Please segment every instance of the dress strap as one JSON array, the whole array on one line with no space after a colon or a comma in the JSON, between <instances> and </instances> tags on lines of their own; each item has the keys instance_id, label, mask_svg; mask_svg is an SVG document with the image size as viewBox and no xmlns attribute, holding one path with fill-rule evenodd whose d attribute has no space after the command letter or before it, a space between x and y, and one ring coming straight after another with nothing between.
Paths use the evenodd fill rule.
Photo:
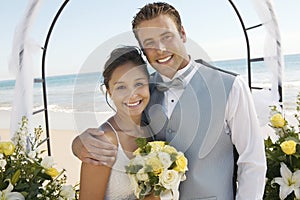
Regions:
<instances>
[{"instance_id":1,"label":"dress strap","mask_svg":"<svg viewBox=\"0 0 300 200\"><path fill-rule=\"evenodd\" d=\"M120 145L120 142L119 137L117 132L110 122L109 121L105 122L111 127L117 138L118 145L119 143Z\"/></svg>"}]
</instances>

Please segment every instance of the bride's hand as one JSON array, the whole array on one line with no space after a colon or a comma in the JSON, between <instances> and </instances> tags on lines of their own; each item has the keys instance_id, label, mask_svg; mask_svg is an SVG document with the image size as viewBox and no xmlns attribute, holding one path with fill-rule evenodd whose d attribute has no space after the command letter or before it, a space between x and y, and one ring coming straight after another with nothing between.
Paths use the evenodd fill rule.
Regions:
<instances>
[{"instance_id":1,"label":"bride's hand","mask_svg":"<svg viewBox=\"0 0 300 200\"><path fill-rule=\"evenodd\" d=\"M154 196L153 192L152 194L149 195L144 198L144 200L160 200L160 197L158 196Z\"/></svg>"},{"instance_id":2,"label":"bride's hand","mask_svg":"<svg viewBox=\"0 0 300 200\"><path fill-rule=\"evenodd\" d=\"M109 141L104 135L104 132L100 130L97 128L89 128L82 133L73 140L72 147L73 154L76 156L83 162L96 165L104 165L111 166L114 162L117 150L116 151L116 146Z\"/></svg>"}]
</instances>

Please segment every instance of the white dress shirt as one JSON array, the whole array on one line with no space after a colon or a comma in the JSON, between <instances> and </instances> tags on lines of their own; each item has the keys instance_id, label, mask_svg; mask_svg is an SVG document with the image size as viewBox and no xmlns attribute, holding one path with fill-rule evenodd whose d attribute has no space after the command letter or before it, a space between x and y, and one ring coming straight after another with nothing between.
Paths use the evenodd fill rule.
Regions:
<instances>
[{"instance_id":1,"label":"white dress shirt","mask_svg":"<svg viewBox=\"0 0 300 200\"><path fill-rule=\"evenodd\" d=\"M254 105L252 96L248 86L242 78L238 74L233 84L227 102L224 121L225 125L231 132L232 143L234 144L239 154L239 158L237 162L238 166L238 188L236 196L236 200L255 200L262 199L264 191L266 171L266 162L263 136L260 130L257 116ZM168 91L164 92L164 108L168 117L170 117L176 104L183 93L184 89L180 89L170 88ZM190 63L184 68L180 70L174 75L173 79L184 73L191 65L194 61L190 61ZM197 70L195 67L185 79L186 83L190 81ZM170 79L162 75L163 81L170 81Z\"/></svg>"},{"instance_id":2,"label":"white dress shirt","mask_svg":"<svg viewBox=\"0 0 300 200\"><path fill-rule=\"evenodd\" d=\"M168 118L170 118L171 115L180 97L183 93L184 89L172 88L171 88L164 92L164 96L163 107L164 108ZM167 77L163 75L161 75L162 78L164 82L168 82L180 76L181 75L191 67L192 62L188 62L190 63L184 68L177 71L177 72L172 79L170 79ZM184 79L185 84L188 84L197 70L197 69L195 66L192 70Z\"/></svg>"}]
</instances>

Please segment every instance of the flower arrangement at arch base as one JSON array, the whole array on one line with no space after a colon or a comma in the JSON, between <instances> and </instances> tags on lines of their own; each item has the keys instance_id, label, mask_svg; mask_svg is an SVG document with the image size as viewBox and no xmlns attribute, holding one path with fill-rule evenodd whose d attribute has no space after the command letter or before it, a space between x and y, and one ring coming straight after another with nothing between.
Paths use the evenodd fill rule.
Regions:
<instances>
[{"instance_id":1,"label":"flower arrangement at arch base","mask_svg":"<svg viewBox=\"0 0 300 200\"><path fill-rule=\"evenodd\" d=\"M31 136L28 132L27 126L28 122L27 118L23 117L19 129L11 140L6 142L0 141L0 199L3 200L36 200L55 200L70 200L77 199L78 194L76 190L76 186L66 185L66 180L65 169L60 172L54 167L54 158L50 156L41 157L44 151L38 149L43 141L39 140L42 133L42 129L40 126L34 129L34 134Z\"/></svg>"},{"instance_id":2,"label":"flower arrangement at arch base","mask_svg":"<svg viewBox=\"0 0 300 200\"><path fill-rule=\"evenodd\" d=\"M274 141L269 137L265 140L265 148L267 160L267 177L264 196L264 200L275 200L280 199L291 200L300 199L300 142L299 138L300 120L300 92L297 97L296 106L296 113L294 116L298 124L297 127L290 125L288 121L284 117L280 111L274 106L271 111L270 125L274 130L278 140Z\"/></svg>"},{"instance_id":3,"label":"flower arrangement at arch base","mask_svg":"<svg viewBox=\"0 0 300 200\"><path fill-rule=\"evenodd\" d=\"M134 153L135 157L131 159L129 164L126 168L126 172L129 176L130 181L134 191L135 196L139 199L143 199L147 195L152 193L156 196L160 196L161 199L166 199L179 200L179 192L178 190L180 182L186 179L185 173L188 169L187 167L188 161L182 152L176 150L174 147L163 141L159 141L147 142L145 138L139 138L136 140L138 148Z\"/></svg>"}]
</instances>

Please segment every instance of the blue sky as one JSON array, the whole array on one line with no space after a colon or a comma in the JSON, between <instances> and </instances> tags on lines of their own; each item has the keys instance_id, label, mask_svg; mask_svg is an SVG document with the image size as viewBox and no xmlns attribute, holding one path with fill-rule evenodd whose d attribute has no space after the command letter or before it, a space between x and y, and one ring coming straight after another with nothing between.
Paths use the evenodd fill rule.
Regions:
<instances>
[{"instance_id":1,"label":"blue sky","mask_svg":"<svg viewBox=\"0 0 300 200\"><path fill-rule=\"evenodd\" d=\"M111 47L123 35L131 34L131 20L135 13L147 2L153 1L140 0L136 1L130 0L89 1L75 0L70 0L57 22L51 36L48 48L46 60L46 73L48 76L61 74L69 74L78 73L90 55L98 47L102 48L101 52L109 52ZM196 44L203 48L208 55L213 60L220 60L246 57L245 40L240 23L234 11L227 0L192 0L186 1L178 0L168 1L179 10L188 38ZM10 0L1 0L0 13L1 22L0 41L0 80L9 79L14 79L15 76L8 71L8 62L12 47L14 31L16 26L21 19L27 6L28 1ZM276 12L282 38L283 54L287 54L300 53L300 25L298 19L300 19L300 0L273 0L274 8ZM63 1L59 0L44 0L30 33L30 37L37 46L44 46L47 33L53 18ZM252 4L252 0L236 0L233 1L238 8L247 28L261 22ZM266 32L262 27L249 32L250 46L253 57L262 56L264 41ZM42 57L42 50L37 50L33 55L34 72L35 76L39 76ZM125 45L128 41L124 40Z\"/></svg>"}]
</instances>

